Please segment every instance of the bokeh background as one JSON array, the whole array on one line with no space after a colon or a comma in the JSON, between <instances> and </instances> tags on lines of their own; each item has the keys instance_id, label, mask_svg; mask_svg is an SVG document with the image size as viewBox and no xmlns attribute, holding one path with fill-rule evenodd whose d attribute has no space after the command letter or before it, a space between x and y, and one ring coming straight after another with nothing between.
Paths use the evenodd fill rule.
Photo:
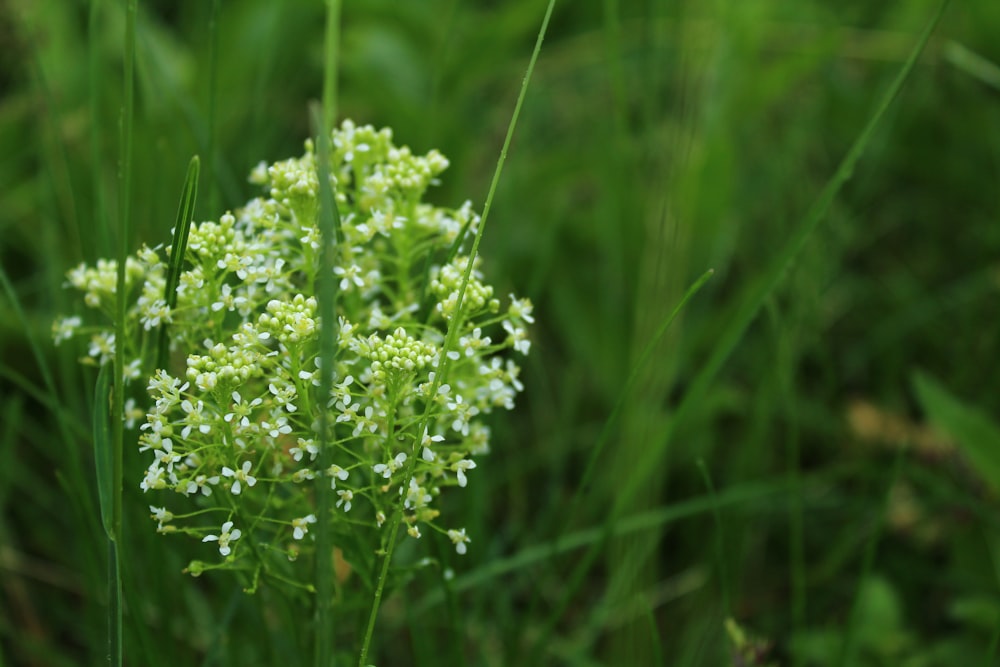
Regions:
<instances>
[{"instance_id":1,"label":"bokeh background","mask_svg":"<svg viewBox=\"0 0 1000 667\"><path fill-rule=\"evenodd\" d=\"M1000 236L1000 2L952 2L853 175L734 347L727 337L865 124L938 6L936 1L799 0L559 2L531 83L483 240L484 270L499 290L531 297L537 317L518 410L493 418L494 449L455 511L475 540L444 600L437 580L418 580L386 603L375 642L379 665L725 665L989 665L1000 661L1000 525L996 475L983 467L997 449ZM122 88L123 3L7 0L0 2L0 252L5 285L0 314L0 665L98 665L105 651L105 546L96 510L90 420L95 372L76 365L83 348L51 346L50 322L77 307L62 283L69 267L113 253ZM204 160L196 220L214 219L257 193L245 178L256 163L298 155L309 132L308 104L322 93L324 3L303 0L187 2L139 1L135 146L132 176L133 244L167 242L190 156ZM439 148L453 163L431 195L438 203L482 207L546 3L541 0L367 0L343 4L338 116L394 129L396 139L418 151ZM224 577L190 580L179 572L191 557L183 543L154 534L142 494L126 485L126 644L130 665L307 665L307 647L287 626L298 613L267 597L249 600ZM691 284L709 268L715 271L640 365L641 354ZM759 662L736 662L726 618L760 639ZM719 353L726 361L705 385L698 374ZM553 548L565 534L580 537L582 546ZM129 450L127 471L142 466Z\"/></svg>"}]
</instances>

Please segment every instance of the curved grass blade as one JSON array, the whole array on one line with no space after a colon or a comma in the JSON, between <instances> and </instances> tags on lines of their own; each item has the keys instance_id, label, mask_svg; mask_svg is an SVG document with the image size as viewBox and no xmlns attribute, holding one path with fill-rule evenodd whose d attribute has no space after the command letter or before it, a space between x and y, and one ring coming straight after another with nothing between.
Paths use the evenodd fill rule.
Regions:
<instances>
[{"instance_id":1,"label":"curved grass blade","mask_svg":"<svg viewBox=\"0 0 1000 667\"><path fill-rule=\"evenodd\" d=\"M959 70L995 89L1000 91L1000 65L974 52L957 42L950 41L945 44L943 51L944 58Z\"/></svg>"},{"instance_id":2,"label":"curved grass blade","mask_svg":"<svg viewBox=\"0 0 1000 667\"><path fill-rule=\"evenodd\" d=\"M1000 427L984 413L956 398L928 375L916 373L913 381L920 403L929 417L931 422L954 438L958 447L971 463L976 472L994 492L1000 491L1000 450L997 446L1000 441Z\"/></svg>"},{"instance_id":3,"label":"curved grass blade","mask_svg":"<svg viewBox=\"0 0 1000 667\"><path fill-rule=\"evenodd\" d=\"M723 508L735 507L745 511L755 503L762 502L795 489L796 480L780 476L772 481L747 483L716 493L708 493L622 519L612 527L612 537L618 537L638 532L657 529L681 520L708 514ZM496 559L481 567L455 578L450 584L451 593L456 594L480 586L551 559L553 555L569 553L602 542L605 538L605 526L596 526L564 535L559 540L527 547L508 557ZM417 603L412 613L425 613L444 601L444 594L439 588Z\"/></svg>"},{"instance_id":4,"label":"curved grass blade","mask_svg":"<svg viewBox=\"0 0 1000 667\"><path fill-rule=\"evenodd\" d=\"M196 155L190 159L176 217L170 253L168 270L164 292L164 299L170 311L177 306L177 290L183 265L190 228L192 223L197 194L200 166L200 158ZM168 361L169 349L168 323L163 323L159 330L157 349L156 368L160 369L165 368Z\"/></svg>"}]
</instances>

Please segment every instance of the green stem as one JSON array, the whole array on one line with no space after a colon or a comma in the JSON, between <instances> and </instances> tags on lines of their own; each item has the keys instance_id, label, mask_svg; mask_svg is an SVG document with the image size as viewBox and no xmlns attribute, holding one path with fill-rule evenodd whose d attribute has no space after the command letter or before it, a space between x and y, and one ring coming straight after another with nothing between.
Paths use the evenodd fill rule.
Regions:
<instances>
[{"instance_id":1,"label":"green stem","mask_svg":"<svg viewBox=\"0 0 1000 667\"><path fill-rule=\"evenodd\" d=\"M124 363L126 334L125 309L126 262L129 248L131 171L134 110L134 67L135 57L137 0L126 0L126 23L124 47L124 103L121 127L121 144L119 181L120 213L118 236L115 317L115 347L113 388L111 411L112 439L112 531L109 547L109 596L111 608L109 612L109 665L123 665L123 627L122 588L120 562L122 543L122 490L124 425L123 418L125 394L124 385Z\"/></svg>"}]
</instances>

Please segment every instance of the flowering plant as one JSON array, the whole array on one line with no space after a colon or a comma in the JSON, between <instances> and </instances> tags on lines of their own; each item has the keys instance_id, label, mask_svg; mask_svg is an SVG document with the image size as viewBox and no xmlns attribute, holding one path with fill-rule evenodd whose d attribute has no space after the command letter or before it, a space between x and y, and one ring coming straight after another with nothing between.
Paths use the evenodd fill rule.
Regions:
<instances>
[{"instance_id":1,"label":"flowering plant","mask_svg":"<svg viewBox=\"0 0 1000 667\"><path fill-rule=\"evenodd\" d=\"M110 364L117 344L125 346L126 382L146 378L148 409L128 402L125 416L132 425L141 419L137 445L149 464L137 485L157 500L149 507L161 533L182 533L219 552L191 563L186 570L195 575L214 568L251 572L254 587L261 576L309 590L310 584L293 562L313 550L311 529L318 521L330 521L343 572L369 567L388 541L386 517L399 509L407 535L418 540L425 529L442 532L463 555L470 540L464 529L443 522L436 502L445 488L467 486L478 457L489 450L490 431L481 418L496 408L511 409L522 384L510 351L527 355L530 346L525 327L533 321L531 302L510 296L504 306L464 247L481 222L469 202L454 210L423 203L423 194L449 163L437 150L420 156L393 144L391 131L346 122L332 133L331 184L341 219L334 272L339 285L333 389L321 396L319 333L316 290L320 271L319 168L312 142L306 141L304 156L255 167L250 179L266 192L220 220L191 225L173 308L165 293L171 248L142 248L126 263L126 337L120 343L109 326L86 326L80 317L63 318L53 325L56 342L78 335L90 336L89 363ZM116 261L99 260L94 267L82 264L68 273L69 284L84 293L84 304L111 317L116 299ZM335 504L328 516L317 516L315 480L328 480ZM171 361L150 373L156 335L166 327ZM447 325L457 317L456 349L445 349ZM459 290L470 261L474 266L458 313ZM331 448L328 457L320 457L320 442ZM321 438L321 423L332 425ZM447 377L435 377L447 365Z\"/></svg>"}]
</instances>

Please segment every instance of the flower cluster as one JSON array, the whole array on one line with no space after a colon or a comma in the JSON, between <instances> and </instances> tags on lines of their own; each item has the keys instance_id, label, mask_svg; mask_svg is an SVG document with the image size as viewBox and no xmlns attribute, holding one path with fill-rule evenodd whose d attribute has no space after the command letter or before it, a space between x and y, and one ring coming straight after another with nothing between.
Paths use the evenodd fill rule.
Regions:
<instances>
[{"instance_id":1,"label":"flower cluster","mask_svg":"<svg viewBox=\"0 0 1000 667\"><path fill-rule=\"evenodd\" d=\"M470 540L463 529L439 524L438 498L447 487L466 487L476 468L475 458L489 451L490 431L481 418L496 408L511 409L522 387L515 358L530 351L526 328L534 320L529 300L497 297L473 258L464 253L480 221L469 203L452 210L423 203L423 194L449 164L436 150L421 156L393 144L391 131L346 122L332 133L331 181L342 223L333 272L339 289L337 323L321 323L315 295L320 263L318 159L309 140L303 157L258 166L250 177L265 193L216 221L191 225L174 307L165 293L167 262L173 248L143 248L127 263L127 379L138 378L151 363L154 335L167 326L171 361L147 376L148 407L139 429L138 446L149 464L137 484L158 499L150 508L160 533L182 533L216 546L222 559L214 563L192 562L192 573L215 567L246 568L294 579L289 563L308 551L317 521L335 522L334 535L352 534L339 545L349 563L352 549L373 554L385 545L387 517L401 510L403 528L415 539L426 529L441 532L463 555ZM85 305L111 314L116 297L116 262L100 260L95 267L82 265L69 272L69 284L84 293ZM67 317L53 325L57 343L77 335L90 336L89 362L110 364L118 342L109 326L85 326L81 317ZM337 331L332 391L321 396L319 332L327 324ZM329 483L335 504L329 516L317 515L315 482ZM456 323L460 290L470 261L473 266ZM445 335L452 324L459 329L451 340ZM321 442L332 449L321 457Z\"/></svg>"}]
</instances>

